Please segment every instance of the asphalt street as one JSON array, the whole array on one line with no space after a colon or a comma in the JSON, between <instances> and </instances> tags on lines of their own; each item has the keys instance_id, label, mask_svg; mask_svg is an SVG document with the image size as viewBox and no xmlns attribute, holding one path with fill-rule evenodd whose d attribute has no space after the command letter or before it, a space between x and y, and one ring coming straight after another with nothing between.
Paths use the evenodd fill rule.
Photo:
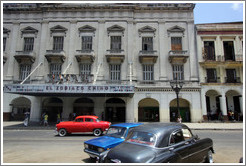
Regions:
<instances>
[{"instance_id":1,"label":"asphalt street","mask_svg":"<svg viewBox=\"0 0 246 166\"><path fill-rule=\"evenodd\" d=\"M94 162L89 159L89 157L83 150L83 142L96 137L88 134L72 135L64 137L54 136L54 132L51 130L3 130L3 163L68 163L89 163ZM194 130L193 133L198 135L201 138L209 137L213 139L214 143L214 148L216 152L214 155L214 163L238 163L241 156L243 156L243 130L230 131L226 130Z\"/></svg>"}]
</instances>

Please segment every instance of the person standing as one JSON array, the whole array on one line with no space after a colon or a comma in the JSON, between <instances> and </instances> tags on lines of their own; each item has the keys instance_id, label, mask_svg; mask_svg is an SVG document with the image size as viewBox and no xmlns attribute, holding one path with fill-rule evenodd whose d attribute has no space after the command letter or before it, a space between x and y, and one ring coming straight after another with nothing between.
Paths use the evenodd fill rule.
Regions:
<instances>
[{"instance_id":1,"label":"person standing","mask_svg":"<svg viewBox=\"0 0 246 166\"><path fill-rule=\"evenodd\" d=\"M44 126L48 126L48 115L49 114L45 113L44 118Z\"/></svg>"},{"instance_id":2,"label":"person standing","mask_svg":"<svg viewBox=\"0 0 246 166\"><path fill-rule=\"evenodd\" d=\"M182 117L179 115L177 119L178 124L179 123L182 123Z\"/></svg>"},{"instance_id":3,"label":"person standing","mask_svg":"<svg viewBox=\"0 0 246 166\"><path fill-rule=\"evenodd\" d=\"M61 119L61 115L59 111L57 114L57 124L60 123Z\"/></svg>"}]
</instances>

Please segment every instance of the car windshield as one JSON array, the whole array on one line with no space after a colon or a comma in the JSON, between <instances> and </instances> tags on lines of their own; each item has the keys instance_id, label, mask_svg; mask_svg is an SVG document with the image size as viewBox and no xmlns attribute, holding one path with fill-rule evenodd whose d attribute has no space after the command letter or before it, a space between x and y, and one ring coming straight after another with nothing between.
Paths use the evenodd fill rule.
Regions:
<instances>
[{"instance_id":1,"label":"car windshield","mask_svg":"<svg viewBox=\"0 0 246 166\"><path fill-rule=\"evenodd\" d=\"M153 146L155 145L156 140L156 136L154 134L146 132L134 131L135 132L131 132L129 136L128 136L126 141L129 142L131 142L144 145Z\"/></svg>"},{"instance_id":2,"label":"car windshield","mask_svg":"<svg viewBox=\"0 0 246 166\"><path fill-rule=\"evenodd\" d=\"M97 117L96 122L100 122L99 117L98 119Z\"/></svg>"},{"instance_id":3,"label":"car windshield","mask_svg":"<svg viewBox=\"0 0 246 166\"><path fill-rule=\"evenodd\" d=\"M124 137L124 136L126 129L127 128L121 127L111 126L108 130L106 135L108 136L115 137L119 138Z\"/></svg>"}]
</instances>

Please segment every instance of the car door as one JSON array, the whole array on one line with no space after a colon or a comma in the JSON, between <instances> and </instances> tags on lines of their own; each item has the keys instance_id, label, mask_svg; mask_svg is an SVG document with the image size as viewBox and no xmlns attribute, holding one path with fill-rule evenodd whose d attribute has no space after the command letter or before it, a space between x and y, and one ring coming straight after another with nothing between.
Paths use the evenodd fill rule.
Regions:
<instances>
[{"instance_id":1,"label":"car door","mask_svg":"<svg viewBox=\"0 0 246 166\"><path fill-rule=\"evenodd\" d=\"M202 150L200 146L199 145L199 144L194 137L191 132L188 128L183 128L182 131L185 142L185 144L188 148L189 147L187 152L183 152L186 153L187 157L187 158L186 162L193 163L198 163L202 161L202 158L203 154L202 156L201 151Z\"/></svg>"},{"instance_id":2,"label":"car door","mask_svg":"<svg viewBox=\"0 0 246 166\"><path fill-rule=\"evenodd\" d=\"M191 144L184 139L182 130L180 129L175 131L170 135L169 144L169 150L177 155L180 159L177 161L171 161L174 162L178 162L185 163L189 162L189 157Z\"/></svg>"},{"instance_id":3,"label":"car door","mask_svg":"<svg viewBox=\"0 0 246 166\"><path fill-rule=\"evenodd\" d=\"M93 132L93 129L96 128L94 121L94 119L92 118L85 118L84 125L84 131L87 132Z\"/></svg>"},{"instance_id":4,"label":"car door","mask_svg":"<svg viewBox=\"0 0 246 166\"><path fill-rule=\"evenodd\" d=\"M74 122L73 127L73 131L71 132L85 132L85 125L84 118L77 118Z\"/></svg>"}]
</instances>

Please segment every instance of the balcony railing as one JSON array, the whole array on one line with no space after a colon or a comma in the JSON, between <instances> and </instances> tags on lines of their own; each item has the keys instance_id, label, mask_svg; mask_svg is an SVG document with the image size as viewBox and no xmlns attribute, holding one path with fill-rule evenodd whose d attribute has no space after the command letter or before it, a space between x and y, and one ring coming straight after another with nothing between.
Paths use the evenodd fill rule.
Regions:
<instances>
[{"instance_id":1,"label":"balcony railing","mask_svg":"<svg viewBox=\"0 0 246 166\"><path fill-rule=\"evenodd\" d=\"M147 55L156 55L157 53L157 51L155 50L140 50L139 53L140 57L142 54L142 56Z\"/></svg>"},{"instance_id":2,"label":"balcony railing","mask_svg":"<svg viewBox=\"0 0 246 166\"><path fill-rule=\"evenodd\" d=\"M105 53L110 54L123 54L124 52L124 50L118 49L110 49L112 50L107 50L107 52Z\"/></svg>"},{"instance_id":3,"label":"balcony railing","mask_svg":"<svg viewBox=\"0 0 246 166\"><path fill-rule=\"evenodd\" d=\"M94 77L93 75L79 74L59 74L51 75L53 74L48 74L47 77L47 83L51 83L53 84L57 83L61 84L70 83L92 83L93 81L93 77Z\"/></svg>"},{"instance_id":4,"label":"balcony railing","mask_svg":"<svg viewBox=\"0 0 246 166\"><path fill-rule=\"evenodd\" d=\"M225 83L241 83L240 78L241 77L230 78L232 77L225 77Z\"/></svg>"},{"instance_id":5,"label":"balcony railing","mask_svg":"<svg viewBox=\"0 0 246 166\"><path fill-rule=\"evenodd\" d=\"M169 52L169 56L188 56L188 51L184 50L170 50Z\"/></svg>"},{"instance_id":6,"label":"balcony railing","mask_svg":"<svg viewBox=\"0 0 246 166\"><path fill-rule=\"evenodd\" d=\"M211 78L205 77L205 82L208 83L220 83L220 77Z\"/></svg>"},{"instance_id":7,"label":"balcony railing","mask_svg":"<svg viewBox=\"0 0 246 166\"><path fill-rule=\"evenodd\" d=\"M87 49L85 50L76 50L76 53L79 54L90 54L94 53L94 50Z\"/></svg>"}]
</instances>

